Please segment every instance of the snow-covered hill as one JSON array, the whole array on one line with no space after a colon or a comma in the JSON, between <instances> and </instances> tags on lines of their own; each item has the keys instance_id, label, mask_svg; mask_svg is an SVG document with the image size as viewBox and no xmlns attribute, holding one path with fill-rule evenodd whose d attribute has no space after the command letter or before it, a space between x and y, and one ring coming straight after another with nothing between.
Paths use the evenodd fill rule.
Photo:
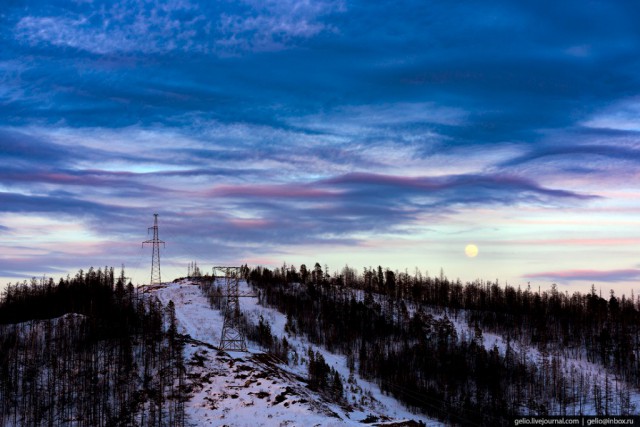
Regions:
<instances>
[{"instance_id":1,"label":"snow-covered hill","mask_svg":"<svg viewBox=\"0 0 640 427\"><path fill-rule=\"evenodd\" d=\"M195 426L348 426L364 425L417 426L421 422L429 426L439 426L441 423L410 412L394 399L381 394L377 386L358 377L357 373L350 373L344 356L332 354L307 342L301 337L292 336L285 332L286 317L275 310L259 306L254 298L241 298L241 311L255 323L260 316L270 324L273 335L287 338L292 352L304 356L310 347L324 356L326 362L340 374L345 387L343 403L337 404L328 396L310 390L307 386L307 362L303 356L295 358L295 363L286 364L266 354L254 343L248 342L249 352L223 352L217 350L223 323L223 316L220 311L212 309L197 285L187 280L175 282L145 288L145 292L156 295L163 304L174 303L180 332L188 336L185 351L187 378L191 392L186 407L188 422ZM241 281L241 291L248 291L248 285Z\"/></svg>"}]
</instances>

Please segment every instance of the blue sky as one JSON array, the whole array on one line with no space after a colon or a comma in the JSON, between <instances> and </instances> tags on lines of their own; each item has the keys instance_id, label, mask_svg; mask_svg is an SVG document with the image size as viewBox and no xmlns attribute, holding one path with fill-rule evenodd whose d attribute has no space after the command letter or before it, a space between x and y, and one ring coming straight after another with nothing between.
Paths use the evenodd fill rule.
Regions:
<instances>
[{"instance_id":1,"label":"blue sky","mask_svg":"<svg viewBox=\"0 0 640 427\"><path fill-rule=\"evenodd\" d=\"M426 271L464 280L479 279L546 287L555 282L565 290L599 287L620 293L640 290L640 194L638 190L640 163L640 7L636 2L578 1L391 2L313 1L66 0L62 1L8 1L0 14L0 237L0 281L4 283L42 275L57 277L91 265L125 265L136 283L147 281L151 253L139 246L156 213L160 214L160 237L168 243L162 254L164 279L186 274L188 262L196 261L207 270L212 265L247 263L273 266L320 262L335 271L347 264L360 270L369 266ZM468 259L463 250L469 242L479 246L479 256Z\"/></svg>"}]
</instances>

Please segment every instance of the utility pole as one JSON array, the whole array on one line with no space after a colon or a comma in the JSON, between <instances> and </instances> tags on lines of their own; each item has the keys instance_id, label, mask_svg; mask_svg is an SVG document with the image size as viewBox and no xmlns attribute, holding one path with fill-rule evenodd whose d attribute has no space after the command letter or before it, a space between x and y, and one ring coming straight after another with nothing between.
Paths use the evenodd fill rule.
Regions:
<instances>
[{"instance_id":1,"label":"utility pole","mask_svg":"<svg viewBox=\"0 0 640 427\"><path fill-rule=\"evenodd\" d=\"M223 326L219 348L222 350L241 351L247 351L246 340L240 324L240 312L239 297L253 297L257 296L249 293L239 293L239 283L241 276L241 267L229 267L219 266L213 267L214 283L217 276L225 279L225 290L222 296L227 298L225 310Z\"/></svg>"},{"instance_id":2,"label":"utility pole","mask_svg":"<svg viewBox=\"0 0 640 427\"><path fill-rule=\"evenodd\" d=\"M160 261L160 244L166 246L164 241L159 240L158 235L158 214L154 214L154 223L153 227L148 227L148 232L153 229L153 239L142 242L142 247L144 247L144 244L152 244L152 257L151 276L150 285L157 284L161 284Z\"/></svg>"}]
</instances>

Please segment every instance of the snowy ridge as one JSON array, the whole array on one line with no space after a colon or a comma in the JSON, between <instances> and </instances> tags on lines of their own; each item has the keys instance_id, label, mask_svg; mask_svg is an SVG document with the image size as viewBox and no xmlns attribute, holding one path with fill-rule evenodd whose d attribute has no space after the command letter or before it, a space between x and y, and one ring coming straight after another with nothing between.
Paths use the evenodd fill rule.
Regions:
<instances>
[{"instance_id":1,"label":"snowy ridge","mask_svg":"<svg viewBox=\"0 0 640 427\"><path fill-rule=\"evenodd\" d=\"M248 342L249 353L217 351L224 318L219 311L212 309L197 285L187 280L178 282L146 287L145 292L155 294L163 305L174 302L179 333L188 336L185 348L187 379L190 389L190 399L185 406L188 422L194 426L327 426L359 426L366 425L417 426L419 420L429 426L441 426L441 423L411 412L393 398L381 394L377 386L349 373L344 356L333 354L306 341L303 337L291 335L285 332L286 317L276 310L260 306L255 298L241 298L240 304L243 314L254 324L261 316L270 324L273 336L286 337L292 352L296 352L295 363L285 364L264 353L255 343ZM307 366L305 357L309 347L322 353L327 363L342 376L346 403L340 405L309 389L306 384ZM246 282L241 281L241 292L250 290Z\"/></svg>"}]
</instances>

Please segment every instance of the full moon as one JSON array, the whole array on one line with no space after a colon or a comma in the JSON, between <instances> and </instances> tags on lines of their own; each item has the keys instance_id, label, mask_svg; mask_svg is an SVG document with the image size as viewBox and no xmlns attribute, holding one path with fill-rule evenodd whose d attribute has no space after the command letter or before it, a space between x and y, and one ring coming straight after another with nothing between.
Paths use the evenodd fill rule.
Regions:
<instances>
[{"instance_id":1,"label":"full moon","mask_svg":"<svg viewBox=\"0 0 640 427\"><path fill-rule=\"evenodd\" d=\"M465 248L465 253L467 257L472 258L473 258L477 256L479 251L477 246L473 244L468 244Z\"/></svg>"}]
</instances>

